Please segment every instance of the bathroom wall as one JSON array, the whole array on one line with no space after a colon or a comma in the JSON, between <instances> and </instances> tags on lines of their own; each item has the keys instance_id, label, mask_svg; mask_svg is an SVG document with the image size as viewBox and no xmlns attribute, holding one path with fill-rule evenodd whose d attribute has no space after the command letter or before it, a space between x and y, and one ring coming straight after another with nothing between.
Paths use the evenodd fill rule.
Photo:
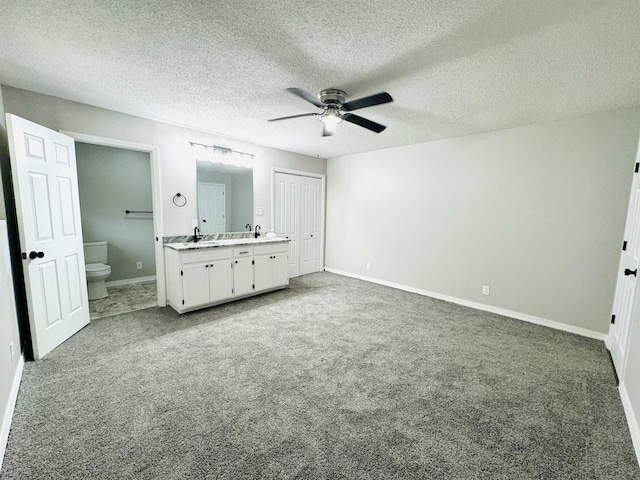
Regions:
<instances>
[{"instance_id":1,"label":"bathroom wall","mask_svg":"<svg viewBox=\"0 0 640 480\"><path fill-rule=\"evenodd\" d=\"M126 280L155 275L154 238L152 216L136 214L125 215L126 210L152 211L150 155L148 153L76 142L76 152L83 238L84 242L101 241L108 241L108 262L111 267L112 273L107 282ZM142 262L143 267L140 271L136 267L136 262Z\"/></svg>"},{"instance_id":2,"label":"bathroom wall","mask_svg":"<svg viewBox=\"0 0 640 480\"><path fill-rule=\"evenodd\" d=\"M537 125L328 159L326 267L569 325L603 337L608 330L624 226L640 130L640 110L632 108ZM481 295L483 284L491 287L490 296Z\"/></svg>"},{"instance_id":3,"label":"bathroom wall","mask_svg":"<svg viewBox=\"0 0 640 480\"><path fill-rule=\"evenodd\" d=\"M156 146L159 147L162 206L164 236L187 235L192 232L191 221L197 218L196 171L196 157L188 142L219 145L245 152L254 154L254 206L263 209L263 215L254 217L254 222L259 224L266 230L271 228L271 168L276 167L326 174L326 160L289 152L211 133L138 117L2 85L6 111L17 115L55 130L64 130ZM176 207L172 202L172 198L179 191L189 202L183 207Z\"/></svg>"},{"instance_id":4,"label":"bathroom wall","mask_svg":"<svg viewBox=\"0 0 640 480\"><path fill-rule=\"evenodd\" d=\"M0 181L0 470L1 468L10 428L12 414L22 370L23 363L18 326L17 312L15 302L8 242L7 225L2 183ZM3 99L0 94L0 163L3 171L8 164L9 159Z\"/></svg>"}]
</instances>

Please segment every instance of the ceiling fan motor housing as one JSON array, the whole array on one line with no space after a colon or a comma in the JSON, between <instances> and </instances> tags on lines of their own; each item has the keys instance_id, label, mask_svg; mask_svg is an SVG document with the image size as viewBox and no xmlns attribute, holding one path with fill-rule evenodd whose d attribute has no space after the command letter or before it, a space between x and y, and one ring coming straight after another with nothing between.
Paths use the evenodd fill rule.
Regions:
<instances>
[{"instance_id":1,"label":"ceiling fan motor housing","mask_svg":"<svg viewBox=\"0 0 640 480\"><path fill-rule=\"evenodd\" d=\"M325 89L320 92L320 101L329 106L336 106L338 107L345 103L347 95L344 91L336 89Z\"/></svg>"}]
</instances>

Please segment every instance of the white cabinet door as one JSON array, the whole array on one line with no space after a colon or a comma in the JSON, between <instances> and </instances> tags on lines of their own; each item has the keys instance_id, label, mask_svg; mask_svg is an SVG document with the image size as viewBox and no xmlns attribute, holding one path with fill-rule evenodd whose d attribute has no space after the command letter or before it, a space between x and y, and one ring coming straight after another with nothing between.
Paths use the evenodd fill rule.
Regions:
<instances>
[{"instance_id":1,"label":"white cabinet door","mask_svg":"<svg viewBox=\"0 0 640 480\"><path fill-rule=\"evenodd\" d=\"M288 267L287 252L280 253L274 254L273 258L271 262L272 268L272 286L274 287L286 285L289 283L288 271Z\"/></svg>"},{"instance_id":2,"label":"white cabinet door","mask_svg":"<svg viewBox=\"0 0 640 480\"><path fill-rule=\"evenodd\" d=\"M208 303L210 294L209 289L209 271L208 264L204 263L197 263L193 264L183 265L182 270L183 304L183 308L189 308Z\"/></svg>"},{"instance_id":3,"label":"white cabinet door","mask_svg":"<svg viewBox=\"0 0 640 480\"><path fill-rule=\"evenodd\" d=\"M211 263L209 266L209 289L210 287L209 301L212 302L220 301L233 295L233 272L231 260L221 260Z\"/></svg>"},{"instance_id":4,"label":"white cabinet door","mask_svg":"<svg viewBox=\"0 0 640 480\"><path fill-rule=\"evenodd\" d=\"M253 276L254 272L253 259L251 256L246 258L233 259L234 295L237 296L245 295L254 292L253 285Z\"/></svg>"},{"instance_id":5,"label":"white cabinet door","mask_svg":"<svg viewBox=\"0 0 640 480\"><path fill-rule=\"evenodd\" d=\"M29 315L31 339L35 359L39 359L89 323L89 309L87 293L74 142L71 138L11 114L6 114L7 121L13 188L15 196L20 243L24 257L23 268Z\"/></svg>"},{"instance_id":6,"label":"white cabinet door","mask_svg":"<svg viewBox=\"0 0 640 480\"><path fill-rule=\"evenodd\" d=\"M271 288L272 284L272 255L258 255L254 257L255 265L254 264L255 285L255 291L262 291ZM285 260L285 269L289 268Z\"/></svg>"}]
</instances>

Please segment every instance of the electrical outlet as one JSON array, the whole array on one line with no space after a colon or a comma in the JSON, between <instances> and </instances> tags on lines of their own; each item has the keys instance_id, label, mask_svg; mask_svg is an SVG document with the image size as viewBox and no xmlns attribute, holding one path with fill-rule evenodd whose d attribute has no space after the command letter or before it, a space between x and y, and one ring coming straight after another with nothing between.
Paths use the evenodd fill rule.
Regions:
<instances>
[{"instance_id":1,"label":"electrical outlet","mask_svg":"<svg viewBox=\"0 0 640 480\"><path fill-rule=\"evenodd\" d=\"M14 356L14 345L13 340L11 343L10 341L9 347L10 351L11 361L13 364Z\"/></svg>"},{"instance_id":2,"label":"electrical outlet","mask_svg":"<svg viewBox=\"0 0 640 480\"><path fill-rule=\"evenodd\" d=\"M366 263L366 269L369 270L371 269L371 263Z\"/></svg>"},{"instance_id":3,"label":"electrical outlet","mask_svg":"<svg viewBox=\"0 0 640 480\"><path fill-rule=\"evenodd\" d=\"M136 262L136 267L139 271L140 270L144 267L142 267L142 262Z\"/></svg>"},{"instance_id":4,"label":"electrical outlet","mask_svg":"<svg viewBox=\"0 0 640 480\"><path fill-rule=\"evenodd\" d=\"M490 293L491 287L489 286L484 285L482 288L482 294L487 296L491 294Z\"/></svg>"}]
</instances>

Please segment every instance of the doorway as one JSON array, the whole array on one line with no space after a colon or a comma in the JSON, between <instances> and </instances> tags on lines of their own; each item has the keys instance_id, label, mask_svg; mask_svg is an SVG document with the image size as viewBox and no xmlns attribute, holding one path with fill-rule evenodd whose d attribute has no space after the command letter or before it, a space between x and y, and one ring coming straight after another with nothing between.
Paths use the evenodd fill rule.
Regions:
<instances>
[{"instance_id":1,"label":"doorway","mask_svg":"<svg viewBox=\"0 0 640 480\"><path fill-rule=\"evenodd\" d=\"M163 229L162 222L161 199L159 169L159 151L157 147L149 145L67 131L60 131L65 135L73 138L77 144L81 143L96 146L112 147L129 151L145 153L148 157L150 177L151 181L151 205L150 214L146 213L131 212L139 209L126 207L122 214L129 217L128 221L133 221L133 217L152 217L144 220L151 223L153 232L152 238L154 243L153 252L153 258L155 277L155 296L157 300L154 304L161 307L166 306L166 297L162 235ZM118 290L127 290L122 288L114 282L111 287L119 287ZM140 284L148 290L154 286ZM120 177L126 177L126 172L120 172ZM130 210L129 214L126 214L125 210Z\"/></svg>"},{"instance_id":2,"label":"doorway","mask_svg":"<svg viewBox=\"0 0 640 480\"><path fill-rule=\"evenodd\" d=\"M105 282L108 297L96 299L89 297L90 320L143 309L157 305L153 220L150 154L145 152L80 142L75 142L82 233L84 244L102 245L107 257L105 261L111 272ZM85 259L85 263L93 263L93 259ZM91 251L102 248L93 246Z\"/></svg>"}]
</instances>

